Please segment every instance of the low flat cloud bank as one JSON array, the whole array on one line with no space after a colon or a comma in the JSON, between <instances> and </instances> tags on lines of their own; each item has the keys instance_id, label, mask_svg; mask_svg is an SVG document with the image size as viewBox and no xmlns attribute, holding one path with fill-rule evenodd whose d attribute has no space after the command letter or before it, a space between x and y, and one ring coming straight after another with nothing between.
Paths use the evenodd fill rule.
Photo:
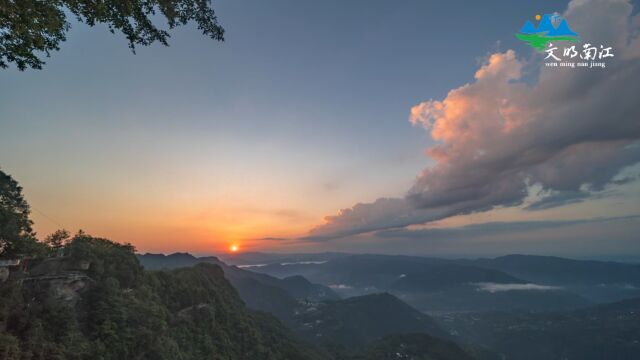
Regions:
<instances>
[{"instance_id":1,"label":"low flat cloud bank","mask_svg":"<svg viewBox=\"0 0 640 360\"><path fill-rule=\"evenodd\" d=\"M391 238L411 238L427 240L446 239L468 236L479 236L488 235L493 236L504 233L532 232L536 230L558 228L577 225L607 223L619 221L630 220L635 221L640 220L640 215L629 215L631 216L569 220L527 221L497 222L491 222L472 224L458 227L444 228L428 228L412 230L408 229L395 229L382 231L378 231L375 236Z\"/></svg>"},{"instance_id":2,"label":"low flat cloud bank","mask_svg":"<svg viewBox=\"0 0 640 360\"><path fill-rule=\"evenodd\" d=\"M556 286L551 286L528 283L523 284L519 283L498 283L482 282L480 283L472 283L472 285L476 286L478 291L482 291L491 293L511 291L552 291L564 289L562 287Z\"/></svg>"},{"instance_id":3,"label":"low flat cloud bank","mask_svg":"<svg viewBox=\"0 0 640 360\"><path fill-rule=\"evenodd\" d=\"M330 286L329 284L329 288L336 290L341 290L352 289L352 286L351 286L344 284L331 284Z\"/></svg>"}]
</instances>

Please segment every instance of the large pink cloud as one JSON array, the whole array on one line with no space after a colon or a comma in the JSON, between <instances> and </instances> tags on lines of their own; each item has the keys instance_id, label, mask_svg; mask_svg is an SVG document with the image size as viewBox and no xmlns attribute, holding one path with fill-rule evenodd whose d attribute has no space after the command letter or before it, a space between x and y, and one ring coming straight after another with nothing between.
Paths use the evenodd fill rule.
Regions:
<instances>
[{"instance_id":1,"label":"large pink cloud","mask_svg":"<svg viewBox=\"0 0 640 360\"><path fill-rule=\"evenodd\" d=\"M573 0L564 16L585 41L613 47L615 57L608 58L606 69L583 69L545 68L541 63L536 83L529 85L522 81L524 64L512 50L491 55L485 64L477 70L473 82L450 91L443 100L428 100L411 108L410 121L426 129L437 144L426 151L436 164L420 174L405 198L383 199L342 210L338 215L327 217L325 223L311 230L310 239L327 239L423 223L455 215L489 210L497 206L520 206L532 185L540 186L549 197L539 200L543 207L531 203L531 208L545 208L576 200L581 201L610 184L622 169L640 161L640 58L639 17L631 17L632 7L628 1Z\"/></svg>"}]
</instances>

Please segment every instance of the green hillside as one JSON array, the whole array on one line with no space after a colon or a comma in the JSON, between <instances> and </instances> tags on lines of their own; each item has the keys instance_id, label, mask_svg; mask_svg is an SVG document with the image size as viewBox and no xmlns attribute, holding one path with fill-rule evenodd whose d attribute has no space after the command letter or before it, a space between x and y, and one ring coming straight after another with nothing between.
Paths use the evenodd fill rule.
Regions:
<instances>
[{"instance_id":1,"label":"green hillside","mask_svg":"<svg viewBox=\"0 0 640 360\"><path fill-rule=\"evenodd\" d=\"M218 265L205 264L169 271L144 272L130 246L120 245L107 240L80 235L67 247L70 255L58 261L33 261L31 265L33 272L42 274L35 277L31 273L17 274L0 288L0 359L248 359L315 359L319 356L292 339L288 331L273 317L248 311L235 290L224 277L221 269ZM80 260L90 262L90 267L84 271L71 272L68 265ZM51 266L59 261L62 266Z\"/></svg>"}]
</instances>

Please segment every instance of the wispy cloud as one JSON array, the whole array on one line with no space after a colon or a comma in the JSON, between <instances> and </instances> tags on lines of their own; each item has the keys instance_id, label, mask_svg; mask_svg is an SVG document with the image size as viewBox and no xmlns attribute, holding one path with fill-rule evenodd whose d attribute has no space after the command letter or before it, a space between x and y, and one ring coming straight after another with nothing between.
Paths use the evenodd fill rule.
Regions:
<instances>
[{"instance_id":1,"label":"wispy cloud","mask_svg":"<svg viewBox=\"0 0 640 360\"><path fill-rule=\"evenodd\" d=\"M264 238L260 238L257 240L274 241L287 241L291 240L291 239L283 237L262 237Z\"/></svg>"},{"instance_id":2,"label":"wispy cloud","mask_svg":"<svg viewBox=\"0 0 640 360\"><path fill-rule=\"evenodd\" d=\"M518 233L527 232L545 229L565 227L569 226L587 224L612 222L616 221L640 219L640 215L632 215L630 216L601 218L570 220L544 221L525 221L503 222L492 222L473 224L457 227L442 228L402 229L393 229L376 232L376 235L380 237L396 238L433 239L449 239L459 237L467 237L490 235L494 235L506 233Z\"/></svg>"}]
</instances>

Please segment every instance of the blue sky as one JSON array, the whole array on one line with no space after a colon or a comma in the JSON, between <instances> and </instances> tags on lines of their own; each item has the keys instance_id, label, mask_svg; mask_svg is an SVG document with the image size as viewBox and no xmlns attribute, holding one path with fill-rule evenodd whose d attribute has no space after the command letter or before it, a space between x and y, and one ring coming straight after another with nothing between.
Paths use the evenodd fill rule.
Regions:
<instances>
[{"instance_id":1,"label":"blue sky","mask_svg":"<svg viewBox=\"0 0 640 360\"><path fill-rule=\"evenodd\" d=\"M226 43L216 43L202 36L191 26L171 32L170 47L152 46L131 54L122 35L107 33L104 27L73 23L67 40L40 71L3 70L0 74L0 166L21 182L34 209L36 227L42 235L62 226L135 243L141 250L158 251L183 250L204 252L240 242L252 249L335 249L359 250L357 243L276 245L255 240L265 236L298 237L339 209L384 197L403 197L423 168L434 164L423 151L434 144L427 133L408 122L410 108L425 100L445 98L450 90L469 82L491 53L514 49L521 59L531 59L536 55L513 35L524 21L538 14L566 10L566 3L554 1L516 2L334 1L310 2L290 1L215 1L213 5L226 32ZM386 251L395 245L382 242L370 251Z\"/></svg>"}]
</instances>

